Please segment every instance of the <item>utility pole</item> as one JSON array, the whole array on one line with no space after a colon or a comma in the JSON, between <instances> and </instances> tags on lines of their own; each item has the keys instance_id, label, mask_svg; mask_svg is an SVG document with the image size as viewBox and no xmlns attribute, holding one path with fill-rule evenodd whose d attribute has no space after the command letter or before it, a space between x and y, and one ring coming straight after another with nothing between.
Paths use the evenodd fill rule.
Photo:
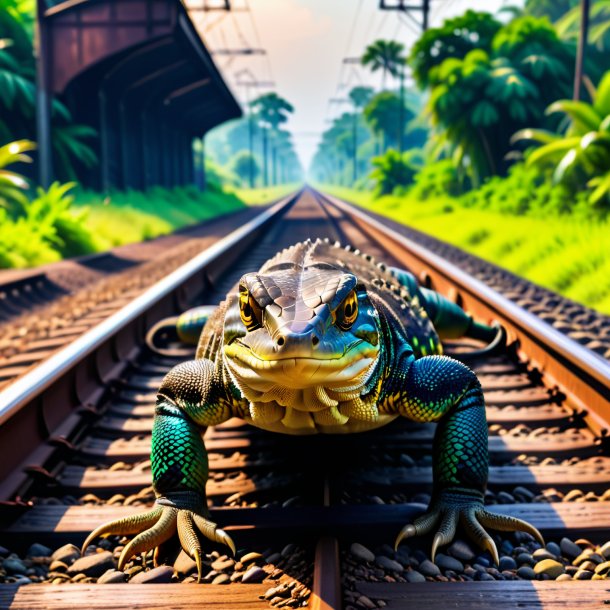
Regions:
<instances>
[{"instance_id":1,"label":"utility pole","mask_svg":"<svg viewBox=\"0 0 610 610\"><path fill-rule=\"evenodd\" d=\"M421 27L424 32L428 29L429 25L430 0L421 0L421 4L417 3L413 0L380 0L379 6L379 10L400 11L410 15L414 12L418 12L421 13L421 19L420 23Z\"/></svg>"},{"instance_id":2,"label":"utility pole","mask_svg":"<svg viewBox=\"0 0 610 610\"><path fill-rule=\"evenodd\" d=\"M588 39L590 8L590 0L581 0L580 4L581 10L580 31L579 36L575 69L573 93L573 99L576 101L580 100L581 89L583 78L584 68Z\"/></svg>"},{"instance_id":3,"label":"utility pole","mask_svg":"<svg viewBox=\"0 0 610 610\"><path fill-rule=\"evenodd\" d=\"M380 0L379 9L382 10L399 11L411 16L413 12L421 12L421 21L417 23L421 25L422 32L425 32L429 26L430 0L421 0L421 4L407 3L407 0ZM399 152L403 153L404 143L404 69L402 66L399 74L400 82L400 86L399 95L400 99L399 106L399 127L398 142Z\"/></svg>"}]
</instances>

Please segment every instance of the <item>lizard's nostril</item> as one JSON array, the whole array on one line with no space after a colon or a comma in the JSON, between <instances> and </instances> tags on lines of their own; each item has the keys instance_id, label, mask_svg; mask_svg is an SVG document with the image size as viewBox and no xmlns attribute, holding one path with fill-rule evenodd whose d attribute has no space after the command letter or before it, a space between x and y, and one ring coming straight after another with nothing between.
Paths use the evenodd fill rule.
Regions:
<instances>
[{"instance_id":1,"label":"lizard's nostril","mask_svg":"<svg viewBox=\"0 0 610 610\"><path fill-rule=\"evenodd\" d=\"M276 342L279 347L282 347L285 343L285 338L282 336L280 336L277 340Z\"/></svg>"},{"instance_id":2,"label":"lizard's nostril","mask_svg":"<svg viewBox=\"0 0 610 610\"><path fill-rule=\"evenodd\" d=\"M319 339L316 335L313 335L312 338L312 344L314 347L318 345L320 340Z\"/></svg>"}]
</instances>

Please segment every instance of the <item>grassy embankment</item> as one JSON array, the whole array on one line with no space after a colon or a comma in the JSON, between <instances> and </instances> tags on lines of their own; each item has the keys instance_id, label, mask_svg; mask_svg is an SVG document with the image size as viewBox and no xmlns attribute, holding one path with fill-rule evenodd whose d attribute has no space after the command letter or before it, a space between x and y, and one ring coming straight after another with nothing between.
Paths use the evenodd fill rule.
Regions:
<instances>
[{"instance_id":1,"label":"grassy embankment","mask_svg":"<svg viewBox=\"0 0 610 610\"><path fill-rule=\"evenodd\" d=\"M227 187L233 193L241 200L248 205L265 205L281 198L294 192L303 185L299 183L291 183L276 186L264 187L251 189L247 188Z\"/></svg>"},{"instance_id":2,"label":"grassy embankment","mask_svg":"<svg viewBox=\"0 0 610 610\"><path fill-rule=\"evenodd\" d=\"M105 251L115 246L147 240L208 219L244 208L247 204L233 193L228 193L212 187L203 193L191 187L170 190L155 188L147 192L117 192L107 196L90 191L68 190L70 185L55 185L46 193L38 191L14 217L0 208L0 268L27 268L58 261L70 257Z\"/></svg>"},{"instance_id":3,"label":"grassy embankment","mask_svg":"<svg viewBox=\"0 0 610 610\"><path fill-rule=\"evenodd\" d=\"M166 234L189 225L244 208L246 203L237 195L216 190L209 190L202 193L192 188L177 188L172 190L154 188L146 193L140 192L117 192L107 197L91 191L82 191L77 193L73 206L75 210L84 209L88 210L84 220L85 226L95 235L98 252L115 246L142 241Z\"/></svg>"},{"instance_id":4,"label":"grassy embankment","mask_svg":"<svg viewBox=\"0 0 610 610\"><path fill-rule=\"evenodd\" d=\"M608 236L610 232L610 221L580 219L569 215L560 215L548 217L520 216L464 207L459 200L449 198L420 200L407 196L385 196L375 200L371 194L341 187L323 185L322 190L444 240L539 284L606 314L610 314L610 258L608 248Z\"/></svg>"}]
</instances>

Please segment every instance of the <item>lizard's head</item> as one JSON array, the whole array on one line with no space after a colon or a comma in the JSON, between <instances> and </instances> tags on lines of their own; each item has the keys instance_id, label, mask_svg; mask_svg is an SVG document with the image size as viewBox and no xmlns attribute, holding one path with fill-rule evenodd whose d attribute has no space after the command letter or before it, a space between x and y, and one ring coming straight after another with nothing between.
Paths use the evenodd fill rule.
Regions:
<instances>
[{"instance_id":1,"label":"lizard's head","mask_svg":"<svg viewBox=\"0 0 610 610\"><path fill-rule=\"evenodd\" d=\"M374 370L380 347L378 314L355 275L327 262L284 262L275 260L269 263L258 273L247 274L241 279L233 306L228 309L225 321L224 348L225 361L233 378L244 395L252 401L275 401L282 404L295 396L294 390L303 390L302 395L312 388L325 388L330 394L353 391L362 388ZM316 400L299 407L305 410L316 410Z\"/></svg>"}]
</instances>

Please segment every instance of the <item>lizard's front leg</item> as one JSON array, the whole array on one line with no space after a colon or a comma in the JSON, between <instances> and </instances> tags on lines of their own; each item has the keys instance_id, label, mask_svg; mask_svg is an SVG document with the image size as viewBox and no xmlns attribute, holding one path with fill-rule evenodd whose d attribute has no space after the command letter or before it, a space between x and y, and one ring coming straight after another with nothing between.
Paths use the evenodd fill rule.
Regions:
<instances>
[{"instance_id":1,"label":"lizard's front leg","mask_svg":"<svg viewBox=\"0 0 610 610\"><path fill-rule=\"evenodd\" d=\"M486 510L483 503L488 473L488 437L483 392L476 376L468 367L448 357L432 356L415 360L411 357L405 360L400 374L393 378L406 389L398 391L393 401L396 409L402 415L418 422L438 422L434 443L434 486L432 500L426 513L402 529L396 540L396 547L404 538L429 533L438 525L432 547L432 561L438 547L452 541L459 523L478 545L489 550L495 562L499 562L496 546L484 527L506 531L520 530L528 532L544 544L542 537L536 528L524 521L513 517L497 515Z\"/></svg>"},{"instance_id":2,"label":"lizard's front leg","mask_svg":"<svg viewBox=\"0 0 610 610\"><path fill-rule=\"evenodd\" d=\"M96 536L138 534L125 547L120 557L118 566L121 570L132 555L158 547L177 532L183 549L196 561L200 579L202 550L197 531L211 540L226 544L235 554L235 547L230 537L209 520L205 490L208 474L208 456L201 434L205 427L221 423L231 417L229 402L223 399L224 393L222 384L216 375L212 361L203 359L186 362L172 369L165 378L159 391L153 427L151 459L154 489L157 497L154 508L150 512L120 519L100 526L89 535L83 546L83 551Z\"/></svg>"}]
</instances>

